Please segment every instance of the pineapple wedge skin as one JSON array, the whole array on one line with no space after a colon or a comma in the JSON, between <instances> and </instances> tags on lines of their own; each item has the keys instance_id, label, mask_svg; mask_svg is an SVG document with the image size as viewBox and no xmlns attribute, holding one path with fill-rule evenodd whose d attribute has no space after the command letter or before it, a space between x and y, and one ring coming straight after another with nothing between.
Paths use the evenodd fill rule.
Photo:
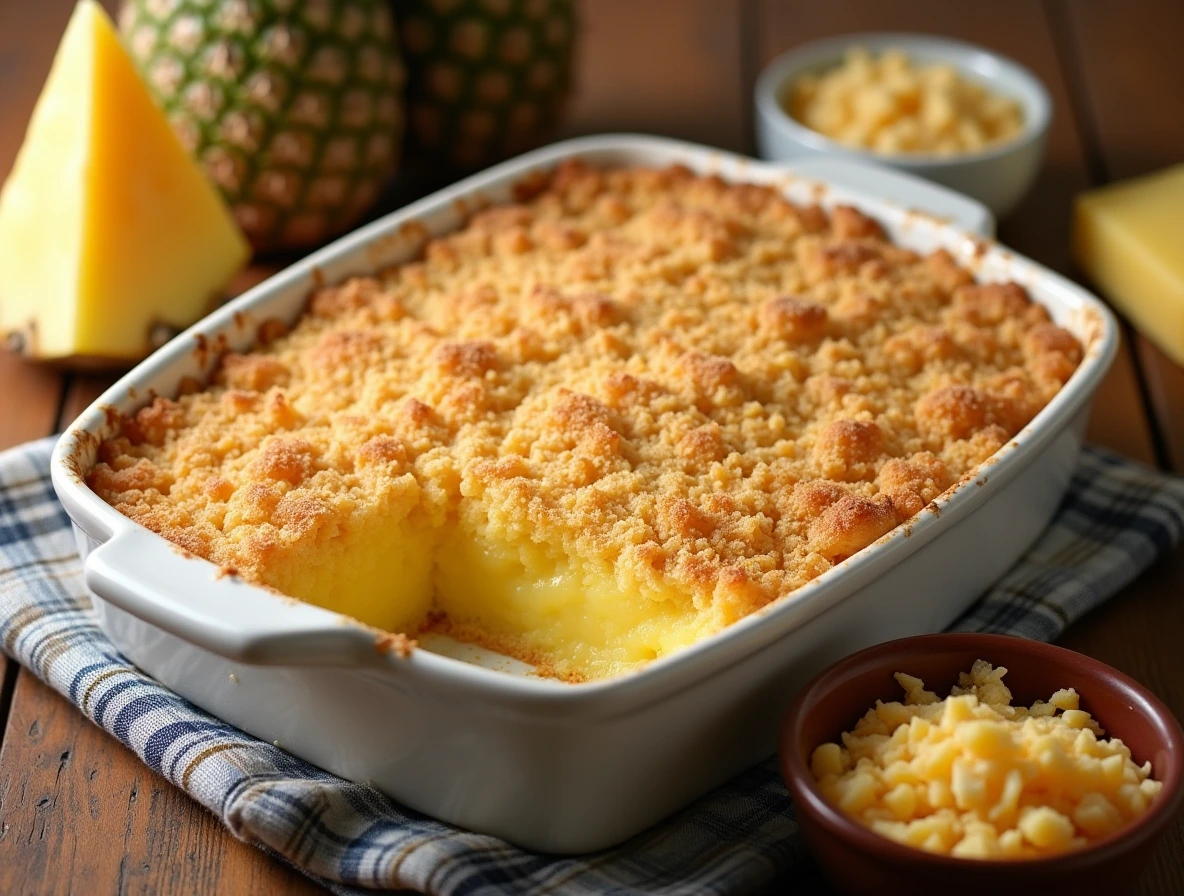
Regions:
<instances>
[{"instance_id":1,"label":"pineapple wedge skin","mask_svg":"<svg viewBox=\"0 0 1184 896\"><path fill-rule=\"evenodd\" d=\"M95 0L80 0L70 20L9 179L0 193L0 331L28 357L86 366L127 364L143 358L153 347L153 333L159 326L181 330L201 317L217 302L226 283L250 256L250 249L221 198L186 152L139 77L109 18Z\"/></svg>"}]
</instances>

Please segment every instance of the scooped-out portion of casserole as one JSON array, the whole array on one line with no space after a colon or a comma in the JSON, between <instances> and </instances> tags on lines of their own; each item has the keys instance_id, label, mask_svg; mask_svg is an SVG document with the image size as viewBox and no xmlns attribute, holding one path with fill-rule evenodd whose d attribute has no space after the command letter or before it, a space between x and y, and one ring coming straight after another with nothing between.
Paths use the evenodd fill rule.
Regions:
<instances>
[{"instance_id":1,"label":"scooped-out portion of casserole","mask_svg":"<svg viewBox=\"0 0 1184 896\"><path fill-rule=\"evenodd\" d=\"M318 289L295 326L263 320L253 352L225 354L211 383L188 382L176 398L155 398L102 445L88 484L116 509L182 547L253 581L397 633L445 632L536 664L544 673L577 681L616 675L684 647L793 592L907 520L998 450L1052 398L1082 360L1082 347L1015 283L978 283L943 250L924 257L890 243L878 223L853 208L796 207L772 188L695 175L685 169L599 169L569 162L522 188L519 204L486 208L456 233L428 241L420 258L373 276Z\"/></svg>"}]
</instances>

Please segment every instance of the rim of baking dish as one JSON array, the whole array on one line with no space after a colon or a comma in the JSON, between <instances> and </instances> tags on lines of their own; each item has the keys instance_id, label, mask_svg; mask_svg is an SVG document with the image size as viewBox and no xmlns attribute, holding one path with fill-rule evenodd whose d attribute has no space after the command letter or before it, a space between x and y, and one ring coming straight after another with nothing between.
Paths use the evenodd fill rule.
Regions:
<instances>
[{"instance_id":1,"label":"rim of baking dish","mask_svg":"<svg viewBox=\"0 0 1184 896\"><path fill-rule=\"evenodd\" d=\"M1021 470L1040 447L1061 433L1061 426L1089 401L1117 351L1117 324L1103 303L1078 285L982 237L968 234L934 217L876 197L794 176L791 165L768 163L692 143L644 135L616 134L566 140L512 159L400 209L340 239L240 295L172 340L109 388L69 426L53 450L51 471L54 488L73 521L100 543L132 530L150 534L162 550L176 551L175 545L126 518L87 487L76 459L87 441L104 437L113 425L113 409L142 404L152 393L141 384L160 377L180 357L218 333L231 330L240 316L286 289L312 280L332 261L356 253L436 210L575 157L597 164L683 164L727 178L785 185L806 182L819 202L854 202L891 223L890 229L924 226L963 259L1002 263L1016 280L1061 294L1061 304L1088 317L1091 330L1082 363L1054 398L1004 447L910 520L792 593L693 644L620 676L580 683L568 683L535 676L516 676L417 648L404 655L373 651L378 660L343 662L338 665L452 697L466 697L503 710L560 720L574 715L606 717L629 713L716 673L757 652L774 647L780 637L830 608L884 569L894 566L973 510ZM294 600L244 582L243 590L276 602L277 611ZM343 624L373 636L374 631L340 614L331 614ZM208 561L193 557L191 561L213 567Z\"/></svg>"}]
</instances>

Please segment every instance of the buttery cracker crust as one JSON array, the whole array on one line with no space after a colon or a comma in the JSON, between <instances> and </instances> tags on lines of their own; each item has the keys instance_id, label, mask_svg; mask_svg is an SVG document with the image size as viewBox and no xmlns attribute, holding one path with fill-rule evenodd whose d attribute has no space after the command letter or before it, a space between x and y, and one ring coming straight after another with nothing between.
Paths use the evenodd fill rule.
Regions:
<instances>
[{"instance_id":1,"label":"buttery cracker crust","mask_svg":"<svg viewBox=\"0 0 1184 896\"><path fill-rule=\"evenodd\" d=\"M889 242L879 224L853 209L798 208L771 188L695 176L683 168L599 170L567 162L516 204L481 210L459 232L429 241L421 258L380 274L317 290L294 327L264 321L256 351L226 355L208 387L155 401L124 421L121 434L103 444L87 481L112 506L185 548L261 583L291 552L313 550L368 520L404 516L420 527L462 524L498 543L527 544L608 572L624 589L680 594L691 609L728 622L784 596L906 520L1002 446L1050 400L1082 359L1081 346L1016 284L979 284L943 250L924 257Z\"/></svg>"}]
</instances>

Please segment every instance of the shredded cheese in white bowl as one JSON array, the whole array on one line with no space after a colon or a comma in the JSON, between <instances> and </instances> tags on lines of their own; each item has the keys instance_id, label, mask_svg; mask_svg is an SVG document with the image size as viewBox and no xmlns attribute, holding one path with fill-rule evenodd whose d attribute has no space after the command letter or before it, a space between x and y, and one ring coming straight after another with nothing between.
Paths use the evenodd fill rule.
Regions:
<instances>
[{"instance_id":1,"label":"shredded cheese in white bowl","mask_svg":"<svg viewBox=\"0 0 1184 896\"><path fill-rule=\"evenodd\" d=\"M875 56L862 47L850 48L840 66L817 74L807 73L792 83L785 99L787 112L807 127L841 143L882 153L924 153L942 156L977 151L1017 136L1025 125L1020 103L959 72L951 63L917 63L902 50L892 49Z\"/></svg>"}]
</instances>

